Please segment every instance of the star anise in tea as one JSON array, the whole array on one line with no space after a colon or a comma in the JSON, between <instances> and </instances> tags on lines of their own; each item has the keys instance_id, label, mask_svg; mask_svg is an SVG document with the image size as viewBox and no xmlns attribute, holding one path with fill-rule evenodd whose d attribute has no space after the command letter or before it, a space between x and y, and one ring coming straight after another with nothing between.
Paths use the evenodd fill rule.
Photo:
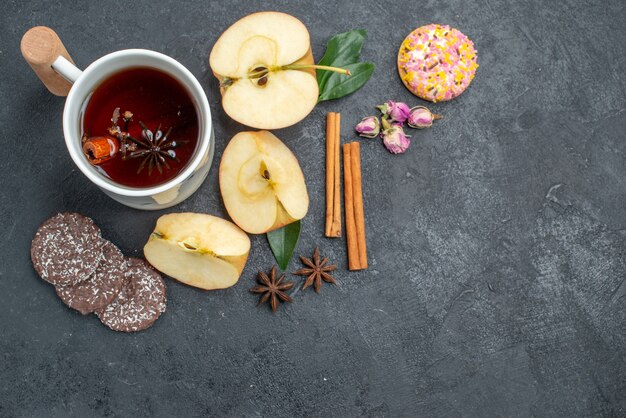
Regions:
<instances>
[{"instance_id":1,"label":"star anise in tea","mask_svg":"<svg viewBox=\"0 0 626 418\"><path fill-rule=\"evenodd\" d=\"M160 174L163 172L163 166L169 169L168 159L179 161L176 155L175 148L186 141L177 141L169 139L172 128L170 127L164 135L160 123L154 132L140 121L142 129L142 140L129 136L127 138L137 145L138 149L129 153L127 158L143 158L137 172L138 175L147 165L148 169L148 175L151 175L152 171L156 167Z\"/></svg>"},{"instance_id":2,"label":"star anise in tea","mask_svg":"<svg viewBox=\"0 0 626 418\"><path fill-rule=\"evenodd\" d=\"M121 114L118 106L111 117L111 125L108 130L110 135L117 139L118 143L104 141L105 137L91 138L83 137L83 148L91 164L98 164L107 160L95 158L87 152L93 152L94 145L101 145L101 154L109 154L107 159L112 157L115 153L119 152L123 160L138 158L142 159L136 174L140 173L147 167L149 177L155 168L163 174L163 167L170 169L169 160L179 161L175 149L189 141L178 141L170 139L171 127L164 133L160 125L153 131L140 121L141 129L141 137L136 138L128 133L129 126L134 114L128 110ZM124 129L120 128L118 123L121 116L124 121ZM107 149L102 149L105 145L110 147ZM101 141L95 144L96 140Z\"/></svg>"}]
</instances>

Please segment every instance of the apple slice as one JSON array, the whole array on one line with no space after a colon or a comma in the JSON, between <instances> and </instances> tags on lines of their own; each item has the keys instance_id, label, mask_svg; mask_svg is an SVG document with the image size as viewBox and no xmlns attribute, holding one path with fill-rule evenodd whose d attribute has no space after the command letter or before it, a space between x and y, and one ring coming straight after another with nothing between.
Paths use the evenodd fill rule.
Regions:
<instances>
[{"instance_id":1,"label":"apple slice","mask_svg":"<svg viewBox=\"0 0 626 418\"><path fill-rule=\"evenodd\" d=\"M309 200L303 173L295 156L284 143L268 131L242 132L233 137L224 151L219 170L220 189L225 206L232 219L240 228L249 233L256 234L264 233L303 218L308 210Z\"/></svg>"},{"instance_id":2,"label":"apple slice","mask_svg":"<svg viewBox=\"0 0 626 418\"><path fill-rule=\"evenodd\" d=\"M310 47L310 39L308 31L304 24L298 19L290 15L279 12L258 12L243 17L228 28L219 38L211 51L209 60L212 70L218 74L231 77L242 77L255 65L267 60L266 64L285 65L293 63L305 55Z\"/></svg>"},{"instance_id":3,"label":"apple slice","mask_svg":"<svg viewBox=\"0 0 626 418\"><path fill-rule=\"evenodd\" d=\"M211 69L220 82L223 108L230 117L243 124L260 129L278 129L293 125L308 115L317 103L319 92L308 30L300 20L287 14L278 12L259 12L244 17L233 24L219 37L210 54L209 61ZM318 67L348 74L346 70Z\"/></svg>"},{"instance_id":4,"label":"apple slice","mask_svg":"<svg viewBox=\"0 0 626 418\"><path fill-rule=\"evenodd\" d=\"M269 75L267 83L260 88L257 84L258 80L242 80L228 87L222 98L222 105L225 112L232 118L245 125L261 129L277 129L290 126L305 118L312 110L317 103L318 87L316 79L304 71L289 70L276 72Z\"/></svg>"},{"instance_id":5,"label":"apple slice","mask_svg":"<svg viewBox=\"0 0 626 418\"><path fill-rule=\"evenodd\" d=\"M206 290L227 288L235 284L238 280L246 262L250 248L250 241L247 235L231 222L211 215L195 213L177 213L161 216L157 221L156 226L144 248L144 254L147 261L161 272L183 283Z\"/></svg>"}]
</instances>

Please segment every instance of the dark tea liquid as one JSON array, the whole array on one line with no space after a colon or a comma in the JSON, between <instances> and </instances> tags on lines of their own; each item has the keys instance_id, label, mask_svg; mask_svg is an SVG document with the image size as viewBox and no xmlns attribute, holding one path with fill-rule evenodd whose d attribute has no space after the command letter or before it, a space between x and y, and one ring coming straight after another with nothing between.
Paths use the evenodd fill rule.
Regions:
<instances>
[{"instance_id":1,"label":"dark tea liquid","mask_svg":"<svg viewBox=\"0 0 626 418\"><path fill-rule=\"evenodd\" d=\"M114 110L119 107L121 115L126 111L132 112L133 116L128 129L129 135L143 140L140 121L155 134L160 123L163 136L171 126L172 129L167 140L188 141L174 148L177 160L167 159L169 169L163 165L161 174L155 166L149 176L147 163L139 174L137 173L143 158L128 159L123 160L120 151L111 159L95 167L105 176L122 185L137 188L153 187L171 180L185 168L194 153L198 141L199 129L198 117L190 95L180 83L169 75L158 70L140 67L121 71L102 82L95 90L89 99L83 114L83 131L90 136L107 136ZM120 116L118 124L124 131L124 119Z\"/></svg>"}]
</instances>

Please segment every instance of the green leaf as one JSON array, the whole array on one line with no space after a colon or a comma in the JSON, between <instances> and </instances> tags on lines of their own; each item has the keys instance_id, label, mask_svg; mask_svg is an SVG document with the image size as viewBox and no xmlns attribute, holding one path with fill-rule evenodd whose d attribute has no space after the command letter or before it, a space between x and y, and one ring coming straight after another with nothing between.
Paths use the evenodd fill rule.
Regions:
<instances>
[{"instance_id":1,"label":"green leaf","mask_svg":"<svg viewBox=\"0 0 626 418\"><path fill-rule=\"evenodd\" d=\"M363 62L361 63L352 64L341 67L350 70L351 75L347 76L336 73L333 73L328 79L323 90L320 91L318 102L337 99L347 95L361 88L370 78L374 70L374 64L369 62Z\"/></svg>"},{"instance_id":2,"label":"green leaf","mask_svg":"<svg viewBox=\"0 0 626 418\"><path fill-rule=\"evenodd\" d=\"M325 53L317 65L324 65L338 67L358 62L366 35L366 31L362 29L358 29L347 32L338 34L330 39L327 44ZM319 70L316 72L317 80L321 92L327 80L333 73L329 71Z\"/></svg>"},{"instance_id":3,"label":"green leaf","mask_svg":"<svg viewBox=\"0 0 626 418\"><path fill-rule=\"evenodd\" d=\"M266 234L270 247L281 270L285 271L292 257L299 238L301 227L301 222L298 220L281 228L271 231Z\"/></svg>"},{"instance_id":4,"label":"green leaf","mask_svg":"<svg viewBox=\"0 0 626 418\"><path fill-rule=\"evenodd\" d=\"M338 62L344 64L354 63L359 58L365 37L367 33L366 30L360 29L354 30L338 34L334 36L328 41L325 53L318 63L321 65L330 65Z\"/></svg>"}]
</instances>

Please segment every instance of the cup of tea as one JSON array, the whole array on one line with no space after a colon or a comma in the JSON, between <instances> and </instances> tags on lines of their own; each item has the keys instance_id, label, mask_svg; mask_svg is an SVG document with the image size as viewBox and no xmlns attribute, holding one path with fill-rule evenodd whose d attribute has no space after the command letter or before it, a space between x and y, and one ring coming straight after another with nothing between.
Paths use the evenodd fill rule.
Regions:
<instances>
[{"instance_id":1,"label":"cup of tea","mask_svg":"<svg viewBox=\"0 0 626 418\"><path fill-rule=\"evenodd\" d=\"M66 146L73 161L87 178L116 201L137 209L154 210L166 208L178 204L195 192L207 177L213 157L214 138L211 114L207 98L199 82L187 68L173 58L157 52L143 49L130 49L114 52L99 58L82 71L76 67L56 33L47 27L35 27L26 32L21 43L22 55L52 94L67 97L63 113L63 129Z\"/></svg>"}]
</instances>

